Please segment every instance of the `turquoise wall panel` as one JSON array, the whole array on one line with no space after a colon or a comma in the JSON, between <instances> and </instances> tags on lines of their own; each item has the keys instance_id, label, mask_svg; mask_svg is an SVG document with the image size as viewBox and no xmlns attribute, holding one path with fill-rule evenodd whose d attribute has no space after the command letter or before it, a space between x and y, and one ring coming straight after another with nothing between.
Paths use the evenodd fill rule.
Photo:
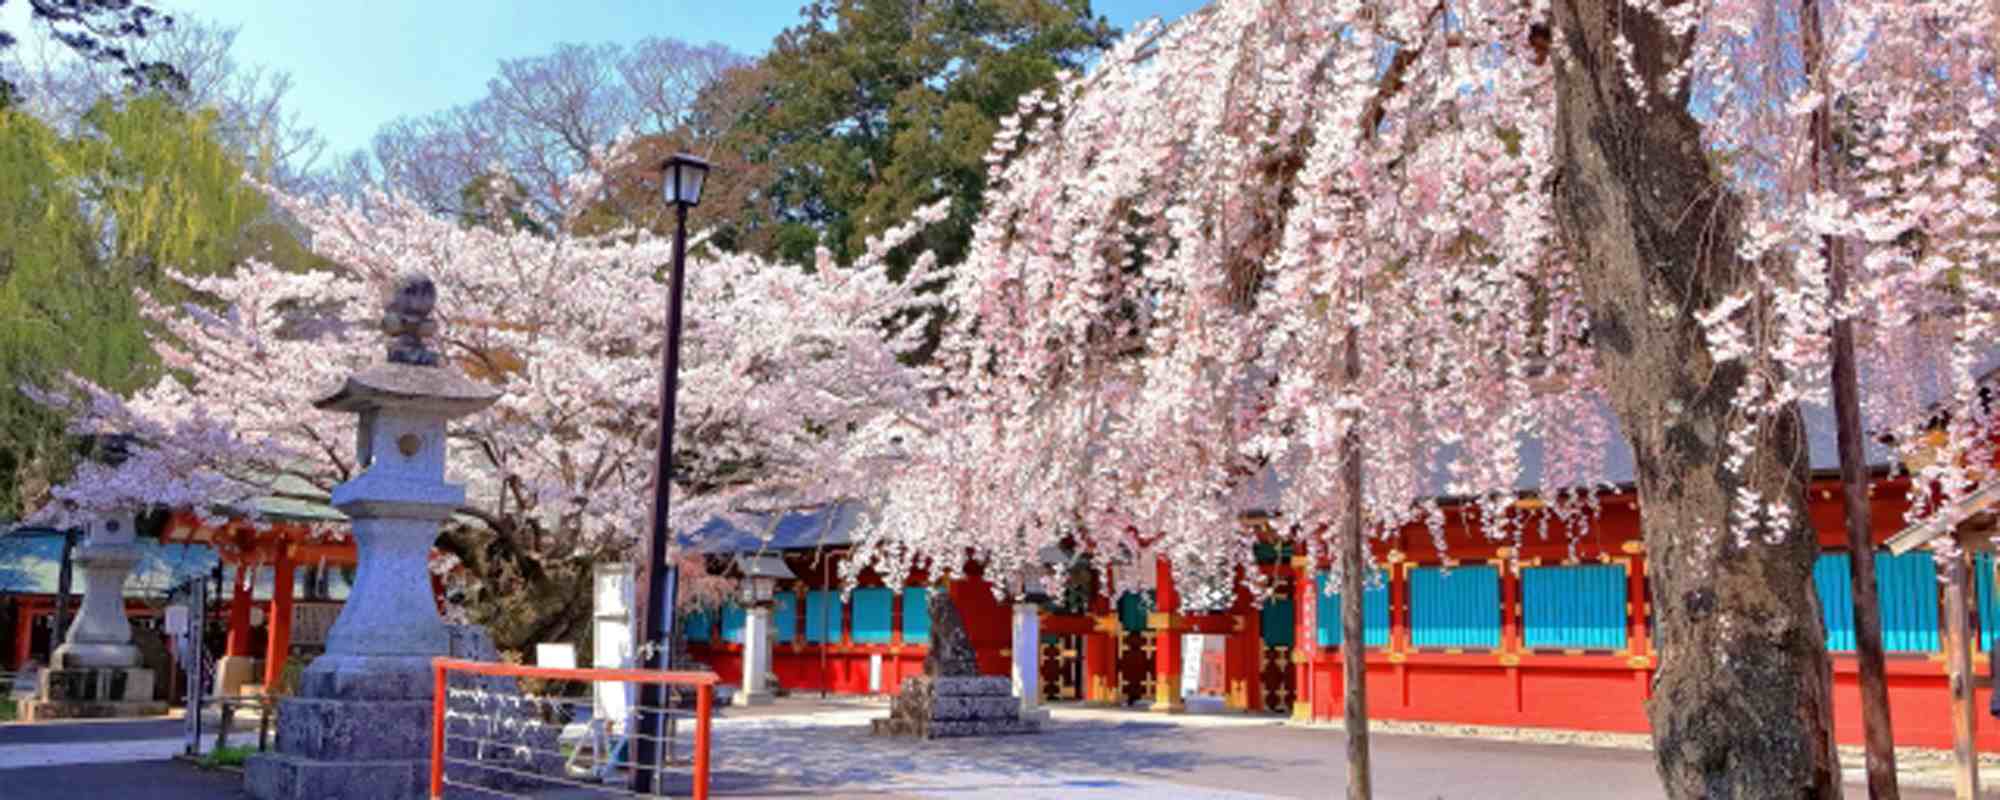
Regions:
<instances>
[{"instance_id":1,"label":"turquoise wall panel","mask_svg":"<svg viewBox=\"0 0 2000 800\"><path fill-rule=\"evenodd\" d=\"M1529 567L1521 570L1522 595L1523 643L1528 648L1597 649L1619 650L1626 646L1627 575L1620 565L1599 565Z\"/></svg>"},{"instance_id":2,"label":"turquoise wall panel","mask_svg":"<svg viewBox=\"0 0 2000 800\"><path fill-rule=\"evenodd\" d=\"M1315 595L1316 637L1321 647L1339 646L1344 638L1340 616L1340 598L1338 593L1327 593L1329 576L1322 573L1317 579ZM1381 585L1365 589L1363 594L1364 644L1371 647L1387 646L1390 637L1389 593L1386 581Z\"/></svg>"},{"instance_id":3,"label":"turquoise wall panel","mask_svg":"<svg viewBox=\"0 0 2000 800\"><path fill-rule=\"evenodd\" d=\"M893 590L886 588L862 588L852 591L852 641L859 643L888 643L893 641L893 609L894 595Z\"/></svg>"},{"instance_id":4,"label":"turquoise wall panel","mask_svg":"<svg viewBox=\"0 0 2000 800\"><path fill-rule=\"evenodd\" d=\"M806 640L810 643L840 642L841 618L841 608L837 592L823 591L807 592L805 611Z\"/></svg>"},{"instance_id":5,"label":"turquoise wall panel","mask_svg":"<svg viewBox=\"0 0 2000 800\"><path fill-rule=\"evenodd\" d=\"M1496 648L1501 643L1499 572L1493 565L1455 566L1447 572L1441 567L1419 567L1411 571L1411 641L1414 646L1458 648L1467 647Z\"/></svg>"},{"instance_id":6,"label":"turquoise wall panel","mask_svg":"<svg viewBox=\"0 0 2000 800\"><path fill-rule=\"evenodd\" d=\"M744 631L745 613L743 608L730 603L721 609L721 633L723 640L727 642L741 644L744 640Z\"/></svg>"},{"instance_id":7,"label":"turquoise wall panel","mask_svg":"<svg viewBox=\"0 0 2000 800\"><path fill-rule=\"evenodd\" d=\"M1117 608L1122 627L1128 632L1139 632L1147 629L1147 618L1153 606L1149 598L1139 593L1125 593L1119 597Z\"/></svg>"},{"instance_id":8,"label":"turquoise wall panel","mask_svg":"<svg viewBox=\"0 0 2000 800\"><path fill-rule=\"evenodd\" d=\"M706 643L710 641L713 618L705 611L695 611L686 615L682 622L685 640L692 643Z\"/></svg>"},{"instance_id":9,"label":"turquoise wall panel","mask_svg":"<svg viewBox=\"0 0 2000 800\"><path fill-rule=\"evenodd\" d=\"M903 611L902 624L903 642L913 644L928 644L929 640L930 619L927 601L930 590L922 588L905 588L903 592Z\"/></svg>"},{"instance_id":10,"label":"turquoise wall panel","mask_svg":"<svg viewBox=\"0 0 2000 800\"><path fill-rule=\"evenodd\" d=\"M776 642L781 644L794 643L798 630L798 599L796 593L786 592L775 595L772 619L773 628Z\"/></svg>"},{"instance_id":11,"label":"turquoise wall panel","mask_svg":"<svg viewBox=\"0 0 2000 800\"><path fill-rule=\"evenodd\" d=\"M1974 564L1978 622L1979 628L1979 647L1990 652L1996 632L2000 632L2000 608L1996 608L1993 581L1993 562L1992 555L1988 553L1980 553L1975 556Z\"/></svg>"},{"instance_id":12,"label":"turquoise wall panel","mask_svg":"<svg viewBox=\"0 0 2000 800\"><path fill-rule=\"evenodd\" d=\"M1937 652L1941 646L1939 626L1939 588L1935 562L1927 551L1896 556L1877 552L1874 560L1884 648L1888 652ZM1814 583L1820 597L1829 650L1852 651L1856 648L1853 613L1853 602L1848 553L1827 553L1819 556L1814 568Z\"/></svg>"},{"instance_id":13,"label":"turquoise wall panel","mask_svg":"<svg viewBox=\"0 0 2000 800\"><path fill-rule=\"evenodd\" d=\"M1294 604L1291 599L1273 599L1266 602L1260 613L1260 623L1262 643L1266 646L1276 646L1291 647L1294 640Z\"/></svg>"}]
</instances>

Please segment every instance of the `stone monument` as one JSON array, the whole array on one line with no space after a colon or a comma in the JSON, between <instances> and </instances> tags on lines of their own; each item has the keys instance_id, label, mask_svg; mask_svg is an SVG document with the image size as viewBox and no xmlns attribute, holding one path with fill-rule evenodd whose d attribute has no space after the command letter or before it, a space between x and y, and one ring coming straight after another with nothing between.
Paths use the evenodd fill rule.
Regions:
<instances>
[{"instance_id":1,"label":"stone monument","mask_svg":"<svg viewBox=\"0 0 2000 800\"><path fill-rule=\"evenodd\" d=\"M280 701L276 752L253 755L246 768L246 789L260 800L400 799L426 796L433 689L432 658L452 653L452 635L436 610L429 579L428 558L442 522L465 502L464 487L444 481L446 422L489 407L499 394L449 368L424 342L437 328L431 317L437 293L429 278L410 276L398 281L382 325L389 338L388 360L352 375L340 389L314 404L317 408L360 415L357 462L363 472L332 490L332 504L350 518L359 556L354 587L327 637L326 650L304 672L296 696Z\"/></svg>"},{"instance_id":2,"label":"stone monument","mask_svg":"<svg viewBox=\"0 0 2000 800\"><path fill-rule=\"evenodd\" d=\"M75 563L85 571L85 588L80 611L69 626L62 645L53 652L50 668L41 672L35 697L23 704L22 715L25 720L66 718L146 716L166 713L166 703L154 700L155 672L141 666L141 654L134 644L123 596L124 581L140 558L133 516L123 515L99 519L75 554Z\"/></svg>"},{"instance_id":3,"label":"stone monument","mask_svg":"<svg viewBox=\"0 0 2000 800\"><path fill-rule=\"evenodd\" d=\"M1021 717L1022 702L1016 698L1011 677L981 675L961 619L945 588L937 587L927 594L931 625L931 647L924 664L924 674L906 679L892 703L890 718L874 720L871 727L877 735L913 736L925 739L1029 733L1040 731L1040 721Z\"/></svg>"}]
</instances>

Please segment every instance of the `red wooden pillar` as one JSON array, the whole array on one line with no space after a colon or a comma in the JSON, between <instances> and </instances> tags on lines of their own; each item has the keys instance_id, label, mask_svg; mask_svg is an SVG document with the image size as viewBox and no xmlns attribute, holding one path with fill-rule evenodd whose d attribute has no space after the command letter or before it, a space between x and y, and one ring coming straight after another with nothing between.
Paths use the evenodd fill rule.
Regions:
<instances>
[{"instance_id":1,"label":"red wooden pillar","mask_svg":"<svg viewBox=\"0 0 2000 800\"><path fill-rule=\"evenodd\" d=\"M1084 700L1088 703L1112 704L1116 702L1117 682L1115 659L1116 637L1122 633L1118 618L1111 610L1108 598L1101 592L1094 592L1089 599L1088 612L1095 623L1093 630L1083 637L1084 681Z\"/></svg>"},{"instance_id":2,"label":"red wooden pillar","mask_svg":"<svg viewBox=\"0 0 2000 800\"><path fill-rule=\"evenodd\" d=\"M1247 589L1239 580L1231 610L1239 628L1225 639L1224 658L1224 685L1230 708L1243 711L1254 711L1262 708L1258 673L1261 665L1261 615Z\"/></svg>"},{"instance_id":3,"label":"red wooden pillar","mask_svg":"<svg viewBox=\"0 0 2000 800\"><path fill-rule=\"evenodd\" d=\"M1183 653L1179 615L1180 607L1178 594L1174 586L1170 563L1163 557L1157 559L1156 610L1149 622L1155 633L1155 676L1156 698L1151 710L1166 713L1175 713L1185 710L1184 702L1181 696L1181 677L1183 665Z\"/></svg>"},{"instance_id":4,"label":"red wooden pillar","mask_svg":"<svg viewBox=\"0 0 2000 800\"><path fill-rule=\"evenodd\" d=\"M252 602L251 584L254 571L247 563L238 563L229 608L228 629L224 656L249 657L253 656L251 642L251 612Z\"/></svg>"},{"instance_id":5,"label":"red wooden pillar","mask_svg":"<svg viewBox=\"0 0 2000 800\"><path fill-rule=\"evenodd\" d=\"M1318 653L1317 630L1317 586L1308 556L1298 556L1293 559L1294 579L1294 618L1295 622L1293 655L1294 671L1293 718L1300 720L1312 720L1318 717L1313 708L1314 694L1314 661Z\"/></svg>"},{"instance_id":6,"label":"red wooden pillar","mask_svg":"<svg viewBox=\"0 0 2000 800\"><path fill-rule=\"evenodd\" d=\"M1407 708L1411 706L1410 673L1407 661L1408 654L1414 650L1412 643L1410 564L1404 551L1399 548L1390 550L1386 557L1385 579L1388 583L1387 590L1389 607L1390 629L1386 658L1392 666L1398 707Z\"/></svg>"},{"instance_id":7,"label":"red wooden pillar","mask_svg":"<svg viewBox=\"0 0 2000 800\"><path fill-rule=\"evenodd\" d=\"M288 544L280 543L275 551L273 595L267 625L267 648L264 683L267 692L276 692L283 674L290 643L290 631L293 608L293 574L295 567Z\"/></svg>"},{"instance_id":8,"label":"red wooden pillar","mask_svg":"<svg viewBox=\"0 0 2000 800\"><path fill-rule=\"evenodd\" d=\"M10 670L20 670L26 665L31 656L32 636L36 614L21 601L17 599L14 602L16 614L16 621L14 645Z\"/></svg>"},{"instance_id":9,"label":"red wooden pillar","mask_svg":"<svg viewBox=\"0 0 2000 800\"><path fill-rule=\"evenodd\" d=\"M1519 666L1523 643L1521 600L1521 576L1515 567L1520 554L1511 552L1506 548L1501 548L1497 557L1490 562L1498 571L1501 589L1502 640L1498 660L1505 668L1512 696L1512 708L1515 713L1524 713L1524 694L1523 677Z\"/></svg>"},{"instance_id":10,"label":"red wooden pillar","mask_svg":"<svg viewBox=\"0 0 2000 800\"><path fill-rule=\"evenodd\" d=\"M1628 663L1635 668L1634 677L1639 682L1642 697L1651 697L1651 646L1648 619L1649 604L1645 583L1646 558L1643 554L1643 544L1637 540L1624 542L1623 550L1631 556L1624 560L1628 574L1628 596L1627 611L1629 630L1628 651Z\"/></svg>"}]
</instances>

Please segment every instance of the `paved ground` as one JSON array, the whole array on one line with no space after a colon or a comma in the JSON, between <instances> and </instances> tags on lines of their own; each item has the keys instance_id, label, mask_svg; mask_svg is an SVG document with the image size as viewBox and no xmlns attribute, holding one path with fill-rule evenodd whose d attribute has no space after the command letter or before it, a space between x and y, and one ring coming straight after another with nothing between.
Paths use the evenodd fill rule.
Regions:
<instances>
[{"instance_id":1,"label":"paved ground","mask_svg":"<svg viewBox=\"0 0 2000 800\"><path fill-rule=\"evenodd\" d=\"M882 713L877 706L799 702L749 713L734 709L717 721L714 787L717 797L808 798L815 800L982 800L1060 798L1067 800L1154 800L1336 797L1345 783L1341 732L1281 725L1274 720L1191 715L1167 721L1141 714L1063 709L1046 734L995 740L922 742L878 739L866 734L866 720ZM1372 738L1377 798L1384 800L1526 799L1530 800L1645 799L1661 797L1648 752L1633 750L1378 734ZM237 774L204 772L184 763L121 754L136 746L176 739L180 721L0 725L0 800L87 797L175 800L242 797ZM90 766L29 766L20 754L56 747L98 760ZM1905 790L1910 800L1943 800L1948 791ZM545 792L538 799L598 796L571 792ZM492 796L456 789L452 798Z\"/></svg>"},{"instance_id":2,"label":"paved ground","mask_svg":"<svg viewBox=\"0 0 2000 800\"><path fill-rule=\"evenodd\" d=\"M68 721L29 724L17 723L0 724L0 800L8 796L5 778L13 769L81 764L106 764L169 759L185 751L185 722L178 717L146 720ZM255 745L256 723L239 718L232 728L231 745ZM205 752L214 746L215 721L212 716L205 724L201 745Z\"/></svg>"}]
</instances>

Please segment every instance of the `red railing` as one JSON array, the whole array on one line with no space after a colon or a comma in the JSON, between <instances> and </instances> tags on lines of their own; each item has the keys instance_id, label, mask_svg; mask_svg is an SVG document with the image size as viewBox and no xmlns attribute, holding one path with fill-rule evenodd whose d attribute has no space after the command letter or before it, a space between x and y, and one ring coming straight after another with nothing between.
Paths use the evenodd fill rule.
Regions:
<instances>
[{"instance_id":1,"label":"red railing","mask_svg":"<svg viewBox=\"0 0 2000 800\"><path fill-rule=\"evenodd\" d=\"M647 683L693 687L696 691L696 702L691 795L696 800L708 800L711 745L711 722L714 692L720 677L710 672L680 672L628 669L566 669L533 667L511 664L436 658L433 662L435 685L431 739L429 793L432 800L442 800L445 782L446 703L450 673L587 682Z\"/></svg>"}]
</instances>

